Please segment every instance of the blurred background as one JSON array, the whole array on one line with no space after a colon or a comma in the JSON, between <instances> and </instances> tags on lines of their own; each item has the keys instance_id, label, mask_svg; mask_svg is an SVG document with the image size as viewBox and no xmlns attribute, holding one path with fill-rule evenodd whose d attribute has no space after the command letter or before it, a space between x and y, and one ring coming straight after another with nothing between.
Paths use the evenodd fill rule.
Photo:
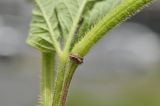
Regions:
<instances>
[{"instance_id":1,"label":"blurred background","mask_svg":"<svg viewBox=\"0 0 160 106\"><path fill-rule=\"evenodd\" d=\"M69 95L68 106L160 106L160 36L160 2L157 0L153 5L139 13L135 16L124 23L120 26L116 28L108 34L109 36L100 41L92 50L92 51L86 58L84 64L80 66L73 79L71 87L71 91ZM29 24L31 19L31 12L32 8L31 3L27 0L0 0L0 106L35 106L37 103L39 92L40 81L41 59L40 53L37 50L33 49L26 44L25 41L28 35Z\"/></svg>"}]
</instances>

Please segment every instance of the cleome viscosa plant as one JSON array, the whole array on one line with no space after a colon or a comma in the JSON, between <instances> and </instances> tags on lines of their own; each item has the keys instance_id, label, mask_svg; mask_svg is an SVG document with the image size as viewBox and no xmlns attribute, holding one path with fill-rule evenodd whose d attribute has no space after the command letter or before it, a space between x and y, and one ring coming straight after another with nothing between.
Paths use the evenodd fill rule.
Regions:
<instances>
[{"instance_id":1,"label":"cleome viscosa plant","mask_svg":"<svg viewBox=\"0 0 160 106\"><path fill-rule=\"evenodd\" d=\"M42 54L42 64L41 97L40 106L65 106L69 87L73 76L78 66L83 63L85 57L92 47L108 32L118 24L132 16L148 4L155 0L34 0L33 5L33 14L28 40L27 38L27 43L33 47L38 49ZM58 57L58 59L55 58Z\"/></svg>"}]
</instances>

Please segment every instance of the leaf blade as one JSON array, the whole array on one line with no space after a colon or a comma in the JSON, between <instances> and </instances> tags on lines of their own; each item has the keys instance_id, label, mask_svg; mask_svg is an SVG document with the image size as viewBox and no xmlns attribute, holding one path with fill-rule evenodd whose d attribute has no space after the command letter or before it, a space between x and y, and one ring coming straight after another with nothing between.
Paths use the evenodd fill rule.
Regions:
<instances>
[{"instance_id":1,"label":"leaf blade","mask_svg":"<svg viewBox=\"0 0 160 106\"><path fill-rule=\"evenodd\" d=\"M55 4L52 4L57 2L54 0L45 0L47 1L41 0L35 0L34 5L32 20L31 25L30 32L29 36L27 40L27 43L34 47L39 49L40 51L51 52L54 50L56 49L57 52L60 52L60 47L58 41L56 40L60 37L59 32L57 28L57 24L58 25L56 17L53 15L55 6ZM47 48L52 48L52 51L49 49Z\"/></svg>"}]
</instances>

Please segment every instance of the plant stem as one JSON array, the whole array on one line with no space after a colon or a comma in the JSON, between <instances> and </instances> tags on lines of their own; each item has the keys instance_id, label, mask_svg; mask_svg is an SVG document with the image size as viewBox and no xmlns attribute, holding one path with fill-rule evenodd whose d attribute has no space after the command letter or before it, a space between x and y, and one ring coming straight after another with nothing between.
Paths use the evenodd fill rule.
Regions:
<instances>
[{"instance_id":1,"label":"plant stem","mask_svg":"<svg viewBox=\"0 0 160 106\"><path fill-rule=\"evenodd\" d=\"M51 106L65 106L66 100L66 99L68 92L69 86L74 73L78 65L78 64L75 63L69 60L68 57L65 57L63 61L62 60L58 71L58 72L55 83L54 90L53 105Z\"/></svg>"},{"instance_id":2,"label":"plant stem","mask_svg":"<svg viewBox=\"0 0 160 106\"><path fill-rule=\"evenodd\" d=\"M53 100L54 100L52 106L60 106L61 102L60 104L61 101L60 101L62 93L63 93L62 88L63 90L63 85L65 73L65 70L67 62L68 57L64 56L62 56L61 60L60 58L60 63L58 71L56 77L54 89Z\"/></svg>"},{"instance_id":3,"label":"plant stem","mask_svg":"<svg viewBox=\"0 0 160 106\"><path fill-rule=\"evenodd\" d=\"M54 76L55 74L54 70L55 66L54 68L55 60L54 62L55 58L55 54L47 53L42 53L42 79L41 90L42 102L41 106L52 106L53 96L53 91L52 93L53 87Z\"/></svg>"},{"instance_id":4,"label":"plant stem","mask_svg":"<svg viewBox=\"0 0 160 106\"><path fill-rule=\"evenodd\" d=\"M72 51L73 54L76 54L82 57L84 57L94 45L95 44L108 32L112 29L117 25L123 21L127 19L134 14L139 10L141 9L149 3L150 3L155 0L124 0L120 5L108 14L98 23L84 36L84 38L75 45Z\"/></svg>"},{"instance_id":5,"label":"plant stem","mask_svg":"<svg viewBox=\"0 0 160 106\"><path fill-rule=\"evenodd\" d=\"M63 94L61 100L61 106L65 106L68 93L69 88L71 81L76 69L77 69L78 65L78 64L75 63L70 61L68 67L66 71L68 71L65 73L67 73L64 80L63 87Z\"/></svg>"}]
</instances>

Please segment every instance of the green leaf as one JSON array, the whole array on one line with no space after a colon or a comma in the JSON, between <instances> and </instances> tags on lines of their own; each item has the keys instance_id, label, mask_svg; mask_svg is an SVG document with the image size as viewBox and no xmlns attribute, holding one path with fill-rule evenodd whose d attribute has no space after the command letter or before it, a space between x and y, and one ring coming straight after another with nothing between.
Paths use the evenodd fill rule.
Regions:
<instances>
[{"instance_id":1,"label":"green leaf","mask_svg":"<svg viewBox=\"0 0 160 106\"><path fill-rule=\"evenodd\" d=\"M54 50L55 43L57 43L56 40L60 38L60 33L58 27L58 23L56 15L53 14L55 13L54 9L56 5L57 1L55 0L35 0L34 3L33 15L32 20L29 37L27 41L30 45L34 47L39 49L44 52L53 52Z\"/></svg>"},{"instance_id":2,"label":"green leaf","mask_svg":"<svg viewBox=\"0 0 160 106\"><path fill-rule=\"evenodd\" d=\"M96 15L101 15L99 16L100 17L106 13L100 14L96 14L100 12L94 12L98 6L95 5L99 3L101 4L106 3L103 1L111 1L109 0L35 0L34 3L33 15L31 24L30 33L27 42L32 46L39 49L40 51L47 52L53 52L56 46L59 52L60 46L58 46L62 43L63 45L67 41L69 36L70 36L71 40L73 40L74 36L78 35L80 27L83 22L82 20L83 18L84 22L89 22L87 27L83 27L89 29L87 28L91 27L94 23L88 21L88 20L96 22L91 18L93 18L93 14L95 15L94 17L98 17ZM84 33L87 31L85 30L80 31ZM63 39L64 42L60 42L60 39ZM91 15L90 11L92 11ZM95 6L96 8L93 7Z\"/></svg>"},{"instance_id":3,"label":"green leaf","mask_svg":"<svg viewBox=\"0 0 160 106\"><path fill-rule=\"evenodd\" d=\"M59 23L61 28L62 34L64 37L65 41L67 40L69 36L73 37L73 36L76 32L77 31L77 27L78 27L81 20L88 11L90 11L95 4L101 1L105 1L103 0L59 0L59 2L57 6L56 5L56 10Z\"/></svg>"},{"instance_id":4,"label":"green leaf","mask_svg":"<svg viewBox=\"0 0 160 106\"><path fill-rule=\"evenodd\" d=\"M65 40L63 41L67 41L65 46L66 46L65 50L71 49L73 47L77 40L78 40L84 36L97 22L111 10L119 4L120 4L121 0L84 0L61 0L56 9L59 22L62 29L62 33L63 33Z\"/></svg>"}]
</instances>

